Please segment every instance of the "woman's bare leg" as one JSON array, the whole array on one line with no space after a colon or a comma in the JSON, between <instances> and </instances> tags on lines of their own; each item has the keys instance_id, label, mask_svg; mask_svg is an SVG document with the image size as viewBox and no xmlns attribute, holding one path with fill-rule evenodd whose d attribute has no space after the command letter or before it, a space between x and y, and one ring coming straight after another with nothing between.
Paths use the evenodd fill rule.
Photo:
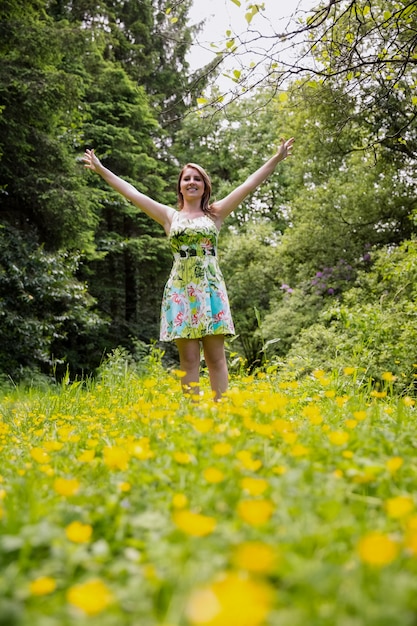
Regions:
<instances>
[{"instance_id":1,"label":"woman's bare leg","mask_svg":"<svg viewBox=\"0 0 417 626\"><path fill-rule=\"evenodd\" d=\"M180 364L180 369L186 373L181 379L181 382L184 393L195 395L199 395L199 384L200 362L200 344L199 339L177 339L176 344L179 352Z\"/></svg>"},{"instance_id":2,"label":"woman's bare leg","mask_svg":"<svg viewBox=\"0 0 417 626\"><path fill-rule=\"evenodd\" d=\"M211 386L214 398L217 402L228 388L228 369L224 346L224 335L209 335L202 338L205 359L209 373Z\"/></svg>"}]
</instances>

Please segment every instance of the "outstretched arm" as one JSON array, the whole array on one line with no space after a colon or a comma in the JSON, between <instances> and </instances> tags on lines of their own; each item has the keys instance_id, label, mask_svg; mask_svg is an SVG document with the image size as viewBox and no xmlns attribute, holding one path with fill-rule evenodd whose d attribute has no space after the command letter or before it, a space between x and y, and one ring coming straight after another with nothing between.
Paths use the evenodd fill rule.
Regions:
<instances>
[{"instance_id":1,"label":"outstretched arm","mask_svg":"<svg viewBox=\"0 0 417 626\"><path fill-rule=\"evenodd\" d=\"M212 204L213 212L217 219L221 222L232 212L236 209L241 202L261 184L273 173L279 162L291 155L292 148L294 141L294 137L286 141L282 139L279 147L276 153L256 171L246 179L246 181L240 185L224 198Z\"/></svg>"},{"instance_id":2,"label":"outstretched arm","mask_svg":"<svg viewBox=\"0 0 417 626\"><path fill-rule=\"evenodd\" d=\"M99 159L95 155L94 150L87 149L82 160L87 168L97 173L114 189L164 227L165 231L168 233L175 210L167 205L157 202L148 196L140 192L132 185L116 175L107 168L103 166Z\"/></svg>"}]
</instances>

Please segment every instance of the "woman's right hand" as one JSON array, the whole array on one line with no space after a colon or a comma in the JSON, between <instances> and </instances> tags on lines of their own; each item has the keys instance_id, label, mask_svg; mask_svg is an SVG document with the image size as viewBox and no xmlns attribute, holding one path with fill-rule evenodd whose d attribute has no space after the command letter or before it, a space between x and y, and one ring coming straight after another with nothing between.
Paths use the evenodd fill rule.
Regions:
<instances>
[{"instance_id":1,"label":"woman's right hand","mask_svg":"<svg viewBox=\"0 0 417 626\"><path fill-rule=\"evenodd\" d=\"M99 160L96 156L94 152L94 149L89 150L87 148L82 159L86 168L90 169L98 174L101 164Z\"/></svg>"}]
</instances>

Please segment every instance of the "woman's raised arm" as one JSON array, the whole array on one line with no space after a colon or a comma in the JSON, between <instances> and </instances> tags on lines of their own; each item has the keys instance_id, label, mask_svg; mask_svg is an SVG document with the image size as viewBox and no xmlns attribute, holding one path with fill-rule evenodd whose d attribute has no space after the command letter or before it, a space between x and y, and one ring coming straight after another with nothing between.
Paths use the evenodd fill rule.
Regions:
<instances>
[{"instance_id":1,"label":"woman's raised arm","mask_svg":"<svg viewBox=\"0 0 417 626\"><path fill-rule=\"evenodd\" d=\"M212 208L214 216L219 220L222 221L232 212L236 209L243 200L268 178L274 171L279 162L291 155L292 148L294 141L294 137L287 140L282 139L279 147L276 153L256 171L252 174L240 185L222 199L213 203Z\"/></svg>"},{"instance_id":2,"label":"woman's raised arm","mask_svg":"<svg viewBox=\"0 0 417 626\"><path fill-rule=\"evenodd\" d=\"M103 165L94 153L94 149L87 149L82 160L87 168L98 174L114 189L153 219L164 227L166 233L168 234L175 210L173 208L158 202L146 195L140 192L132 185L116 175Z\"/></svg>"}]
</instances>

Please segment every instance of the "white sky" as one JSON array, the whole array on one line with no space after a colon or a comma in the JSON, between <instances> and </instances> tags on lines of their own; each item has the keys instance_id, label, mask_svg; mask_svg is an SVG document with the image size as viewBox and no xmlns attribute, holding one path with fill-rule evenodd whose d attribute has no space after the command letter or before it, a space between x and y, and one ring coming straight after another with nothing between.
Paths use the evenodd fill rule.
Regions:
<instances>
[{"instance_id":1,"label":"white sky","mask_svg":"<svg viewBox=\"0 0 417 626\"><path fill-rule=\"evenodd\" d=\"M192 70L196 70L212 60L217 50L211 44L217 44L219 51L223 49L227 38L226 31L230 29L235 36L243 33L247 30L248 26L245 16L247 5L256 4L256 0L240 0L241 6L239 7L230 0L195 0L189 13L191 25L204 20L205 24L201 33L197 35L191 49L188 59ZM250 25L251 30L258 31L263 37L257 38L252 52L256 55L256 50L269 49L272 40L267 36L273 37L277 33L285 32L291 21L299 17L305 18L310 9L318 5L319 0L265 0L257 3L264 6L264 10L253 18ZM251 63L250 52L245 57L245 63ZM278 40L275 36L274 41Z\"/></svg>"}]
</instances>

